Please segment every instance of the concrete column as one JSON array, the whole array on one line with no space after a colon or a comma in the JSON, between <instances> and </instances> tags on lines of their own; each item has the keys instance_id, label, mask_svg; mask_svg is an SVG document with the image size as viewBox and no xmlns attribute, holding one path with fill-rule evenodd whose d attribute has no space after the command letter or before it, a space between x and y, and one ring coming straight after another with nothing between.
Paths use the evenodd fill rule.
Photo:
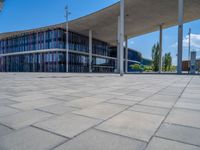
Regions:
<instances>
[{"instance_id":1,"label":"concrete column","mask_svg":"<svg viewBox=\"0 0 200 150\"><path fill-rule=\"evenodd\" d=\"M36 72L35 65L35 55L37 54L33 54L33 72Z\"/></svg>"},{"instance_id":2,"label":"concrete column","mask_svg":"<svg viewBox=\"0 0 200 150\"><path fill-rule=\"evenodd\" d=\"M92 70L92 30L89 30L89 71L91 74Z\"/></svg>"},{"instance_id":3,"label":"concrete column","mask_svg":"<svg viewBox=\"0 0 200 150\"><path fill-rule=\"evenodd\" d=\"M183 24L184 8L184 0L178 0L178 52L177 57L178 57L177 61L178 59L177 66L177 72L178 74L182 74L182 59L183 43Z\"/></svg>"},{"instance_id":4,"label":"concrete column","mask_svg":"<svg viewBox=\"0 0 200 150\"><path fill-rule=\"evenodd\" d=\"M128 38L129 37L125 36L125 44L126 42L125 48L126 52L124 53L126 54L125 57L125 73L128 73Z\"/></svg>"},{"instance_id":5,"label":"concrete column","mask_svg":"<svg viewBox=\"0 0 200 150\"><path fill-rule=\"evenodd\" d=\"M123 46L124 42L124 21L125 15L124 11L126 10L124 10L125 4L124 0L120 0L120 76L123 76L124 74L124 44Z\"/></svg>"},{"instance_id":6,"label":"concrete column","mask_svg":"<svg viewBox=\"0 0 200 150\"><path fill-rule=\"evenodd\" d=\"M163 38L163 24L161 24L160 27L160 33L159 44L160 48L159 61L159 73L163 72L162 71L162 50L163 46L162 48Z\"/></svg>"},{"instance_id":7,"label":"concrete column","mask_svg":"<svg viewBox=\"0 0 200 150\"><path fill-rule=\"evenodd\" d=\"M118 16L118 24L117 37L117 73L121 72L120 71L120 16Z\"/></svg>"}]
</instances>

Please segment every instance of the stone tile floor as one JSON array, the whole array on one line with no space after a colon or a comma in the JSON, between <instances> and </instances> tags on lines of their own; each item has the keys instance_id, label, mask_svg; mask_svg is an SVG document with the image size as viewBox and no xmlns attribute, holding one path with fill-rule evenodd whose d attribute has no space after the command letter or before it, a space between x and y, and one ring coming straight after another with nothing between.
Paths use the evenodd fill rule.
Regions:
<instances>
[{"instance_id":1,"label":"stone tile floor","mask_svg":"<svg viewBox=\"0 0 200 150\"><path fill-rule=\"evenodd\" d=\"M122 78L115 74L72 74L18 73L0 73L0 150L200 150L200 76L155 75L126 75Z\"/></svg>"}]
</instances>

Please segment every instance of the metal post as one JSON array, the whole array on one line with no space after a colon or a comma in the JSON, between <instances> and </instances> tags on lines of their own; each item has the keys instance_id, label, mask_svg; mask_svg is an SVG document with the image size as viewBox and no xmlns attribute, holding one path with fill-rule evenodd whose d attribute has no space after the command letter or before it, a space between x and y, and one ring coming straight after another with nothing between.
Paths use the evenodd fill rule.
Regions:
<instances>
[{"instance_id":1,"label":"metal post","mask_svg":"<svg viewBox=\"0 0 200 150\"><path fill-rule=\"evenodd\" d=\"M89 30L89 72L92 73L92 30Z\"/></svg>"},{"instance_id":2,"label":"metal post","mask_svg":"<svg viewBox=\"0 0 200 150\"><path fill-rule=\"evenodd\" d=\"M182 74L182 59L183 43L183 24L184 8L184 0L178 0L178 56L177 54L178 58L177 67L177 72L178 74Z\"/></svg>"},{"instance_id":3,"label":"metal post","mask_svg":"<svg viewBox=\"0 0 200 150\"><path fill-rule=\"evenodd\" d=\"M162 73L162 49L163 35L163 24L161 24L160 27L160 32L159 45L160 50L159 57L159 73Z\"/></svg>"},{"instance_id":4,"label":"metal post","mask_svg":"<svg viewBox=\"0 0 200 150\"><path fill-rule=\"evenodd\" d=\"M124 19L125 21L124 16L125 18L124 11L125 4L124 0L121 0L120 3L120 76L123 76L124 74L124 44L123 46L124 42Z\"/></svg>"},{"instance_id":5,"label":"metal post","mask_svg":"<svg viewBox=\"0 0 200 150\"><path fill-rule=\"evenodd\" d=\"M120 16L118 16L118 25L117 38L117 73L120 73Z\"/></svg>"},{"instance_id":6,"label":"metal post","mask_svg":"<svg viewBox=\"0 0 200 150\"><path fill-rule=\"evenodd\" d=\"M125 57L125 73L128 73L128 38L129 37L125 36L125 44L126 42L125 48L126 52L124 53L126 54Z\"/></svg>"},{"instance_id":7,"label":"metal post","mask_svg":"<svg viewBox=\"0 0 200 150\"><path fill-rule=\"evenodd\" d=\"M188 32L189 36L189 45L188 58L188 74L190 71L190 64L191 58L190 60L191 50L191 28L189 28L189 34Z\"/></svg>"},{"instance_id":8,"label":"metal post","mask_svg":"<svg viewBox=\"0 0 200 150\"><path fill-rule=\"evenodd\" d=\"M69 24L69 18L70 12L68 10L68 5L67 7L66 5L65 10L66 16L65 14L66 20L66 72L68 73L69 68L68 64L69 62L68 58L69 60L69 39L68 41L69 35L68 36L69 32L69 26L68 28Z\"/></svg>"}]
</instances>

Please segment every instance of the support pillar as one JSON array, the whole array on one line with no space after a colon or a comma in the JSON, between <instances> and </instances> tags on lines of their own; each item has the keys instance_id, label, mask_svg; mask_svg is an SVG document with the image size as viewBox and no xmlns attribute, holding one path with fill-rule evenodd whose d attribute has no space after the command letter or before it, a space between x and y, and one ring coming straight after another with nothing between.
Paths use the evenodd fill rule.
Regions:
<instances>
[{"instance_id":1,"label":"support pillar","mask_svg":"<svg viewBox=\"0 0 200 150\"><path fill-rule=\"evenodd\" d=\"M129 37L125 36L125 44L126 42L125 48L126 52L125 53L125 73L128 73L128 38Z\"/></svg>"},{"instance_id":2,"label":"support pillar","mask_svg":"<svg viewBox=\"0 0 200 150\"><path fill-rule=\"evenodd\" d=\"M177 61L178 59L177 66L177 72L178 74L182 74L182 59L183 43L183 24L184 8L184 0L178 0L178 52L177 57L178 57Z\"/></svg>"},{"instance_id":3,"label":"support pillar","mask_svg":"<svg viewBox=\"0 0 200 150\"><path fill-rule=\"evenodd\" d=\"M159 73L162 73L162 54L163 46L162 48L163 43L162 45L163 41L163 24L161 24L160 27L160 32L159 45L160 50L159 57Z\"/></svg>"},{"instance_id":4,"label":"support pillar","mask_svg":"<svg viewBox=\"0 0 200 150\"><path fill-rule=\"evenodd\" d=\"M124 16L125 18L124 10L125 4L124 0L120 0L120 76L123 76L124 74L124 44L123 46L124 42L124 19L125 21Z\"/></svg>"},{"instance_id":5,"label":"support pillar","mask_svg":"<svg viewBox=\"0 0 200 150\"><path fill-rule=\"evenodd\" d=\"M37 72L35 68L36 68L35 66L36 62L35 64L36 59L35 61L35 56L36 54L34 52L33 57L33 72Z\"/></svg>"},{"instance_id":6,"label":"support pillar","mask_svg":"<svg viewBox=\"0 0 200 150\"><path fill-rule=\"evenodd\" d=\"M92 30L89 30L89 72L92 73Z\"/></svg>"}]
</instances>

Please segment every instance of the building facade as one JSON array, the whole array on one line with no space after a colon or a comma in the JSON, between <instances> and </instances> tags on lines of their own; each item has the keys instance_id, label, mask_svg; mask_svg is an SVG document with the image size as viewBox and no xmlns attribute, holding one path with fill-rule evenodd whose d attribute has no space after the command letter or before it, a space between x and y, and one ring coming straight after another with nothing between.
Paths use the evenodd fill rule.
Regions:
<instances>
[{"instance_id":1,"label":"building facade","mask_svg":"<svg viewBox=\"0 0 200 150\"><path fill-rule=\"evenodd\" d=\"M65 30L61 28L55 28L42 31L33 30L32 32L12 35L4 39L0 39L0 71L3 72L66 72L66 39ZM69 31L69 40L68 71L71 72L89 72L89 39L88 37L75 32ZM105 42L96 39L92 39L92 72L107 72L111 73L116 72L117 66L117 48ZM128 64L130 65L134 63L142 63L143 58L141 54L134 50L128 49Z\"/></svg>"},{"instance_id":2,"label":"building facade","mask_svg":"<svg viewBox=\"0 0 200 150\"><path fill-rule=\"evenodd\" d=\"M182 63L183 72L184 71L189 71L189 65L190 61L186 60L185 59ZM200 59L197 59L196 62L196 70L199 71L200 71Z\"/></svg>"}]
</instances>

